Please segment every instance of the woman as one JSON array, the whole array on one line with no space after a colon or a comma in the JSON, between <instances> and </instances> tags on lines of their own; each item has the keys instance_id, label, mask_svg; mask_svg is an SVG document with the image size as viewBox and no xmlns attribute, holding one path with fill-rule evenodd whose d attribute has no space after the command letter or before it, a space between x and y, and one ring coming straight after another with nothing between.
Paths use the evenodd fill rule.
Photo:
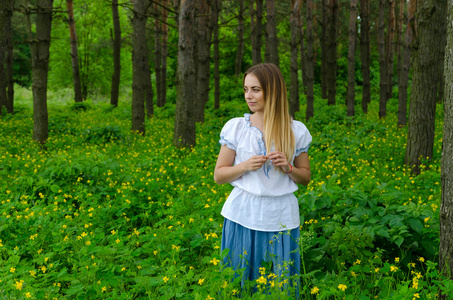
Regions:
<instances>
[{"instance_id":1,"label":"woman","mask_svg":"<svg viewBox=\"0 0 453 300\"><path fill-rule=\"evenodd\" d=\"M311 176L309 158L307 152L312 139L308 130L301 122L295 121L289 117L285 83L278 67L272 64L261 64L251 67L244 75L243 83L245 99L252 114L246 114L242 117L229 120L222 129L220 137L221 146L214 172L214 179L218 184L229 183L234 187L223 207L222 214L225 218L222 239L222 250L230 249L223 263L235 269L245 268L244 279L255 280L263 274L262 261L266 261L272 265L272 270L266 270L278 275L286 274L290 276L300 273L300 257L298 244L300 220L297 198L293 194L298 188L296 183L307 185Z\"/></svg>"}]
</instances>

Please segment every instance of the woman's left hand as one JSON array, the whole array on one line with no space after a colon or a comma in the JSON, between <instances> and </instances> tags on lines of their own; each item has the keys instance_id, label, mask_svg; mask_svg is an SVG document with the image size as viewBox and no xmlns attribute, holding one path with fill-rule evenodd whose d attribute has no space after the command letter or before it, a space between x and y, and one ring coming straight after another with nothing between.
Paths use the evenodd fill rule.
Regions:
<instances>
[{"instance_id":1,"label":"woman's left hand","mask_svg":"<svg viewBox=\"0 0 453 300\"><path fill-rule=\"evenodd\" d=\"M291 166L287 159L286 155L284 153L277 151L276 151L269 153L268 156L274 166L278 166L279 167L286 173L290 172L291 170Z\"/></svg>"}]
</instances>

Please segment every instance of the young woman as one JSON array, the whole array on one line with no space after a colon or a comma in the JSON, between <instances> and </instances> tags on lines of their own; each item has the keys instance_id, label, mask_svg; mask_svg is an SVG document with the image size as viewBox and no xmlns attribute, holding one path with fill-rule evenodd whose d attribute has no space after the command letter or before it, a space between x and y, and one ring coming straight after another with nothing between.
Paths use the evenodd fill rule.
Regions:
<instances>
[{"instance_id":1,"label":"young woman","mask_svg":"<svg viewBox=\"0 0 453 300\"><path fill-rule=\"evenodd\" d=\"M251 67L244 75L243 83L245 99L252 114L246 114L242 117L230 119L224 126L220 135L221 146L214 172L214 179L218 184L229 183L234 187L223 207L222 214L225 218L223 229L221 250L230 249L224 261L224 265L237 269L246 268L243 279L255 280L261 276L260 271L262 261L268 261L267 265L271 264L273 269L265 272L272 272L277 275L290 275L300 274L300 258L298 240L300 233L300 218L297 198L293 194L298 188L297 184L308 185L311 176L308 152L312 137L303 123L290 119L288 108L285 83L278 67L272 64L261 64Z\"/></svg>"}]
</instances>

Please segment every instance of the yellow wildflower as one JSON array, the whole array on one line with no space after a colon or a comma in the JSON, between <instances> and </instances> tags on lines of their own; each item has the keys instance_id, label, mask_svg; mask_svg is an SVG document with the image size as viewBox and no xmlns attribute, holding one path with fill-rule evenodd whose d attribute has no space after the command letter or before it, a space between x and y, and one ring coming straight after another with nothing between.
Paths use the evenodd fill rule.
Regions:
<instances>
[{"instance_id":1,"label":"yellow wildflower","mask_svg":"<svg viewBox=\"0 0 453 300\"><path fill-rule=\"evenodd\" d=\"M338 287L339 290L344 291L347 289L347 286L343 284L339 284Z\"/></svg>"}]
</instances>

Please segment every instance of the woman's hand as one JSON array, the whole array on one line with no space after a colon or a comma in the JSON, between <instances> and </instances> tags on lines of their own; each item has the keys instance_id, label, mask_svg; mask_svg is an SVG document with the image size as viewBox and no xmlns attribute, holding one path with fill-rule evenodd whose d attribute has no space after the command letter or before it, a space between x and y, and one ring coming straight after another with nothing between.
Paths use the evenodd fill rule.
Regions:
<instances>
[{"instance_id":1,"label":"woman's hand","mask_svg":"<svg viewBox=\"0 0 453 300\"><path fill-rule=\"evenodd\" d=\"M291 166L287 159L286 155L284 153L277 151L276 151L269 153L268 156L274 166L280 167L285 173L291 172Z\"/></svg>"},{"instance_id":2,"label":"woman's hand","mask_svg":"<svg viewBox=\"0 0 453 300\"><path fill-rule=\"evenodd\" d=\"M258 170L259 169L264 165L269 158L268 156L262 155L254 155L246 161L242 162L243 166L245 172Z\"/></svg>"}]
</instances>

